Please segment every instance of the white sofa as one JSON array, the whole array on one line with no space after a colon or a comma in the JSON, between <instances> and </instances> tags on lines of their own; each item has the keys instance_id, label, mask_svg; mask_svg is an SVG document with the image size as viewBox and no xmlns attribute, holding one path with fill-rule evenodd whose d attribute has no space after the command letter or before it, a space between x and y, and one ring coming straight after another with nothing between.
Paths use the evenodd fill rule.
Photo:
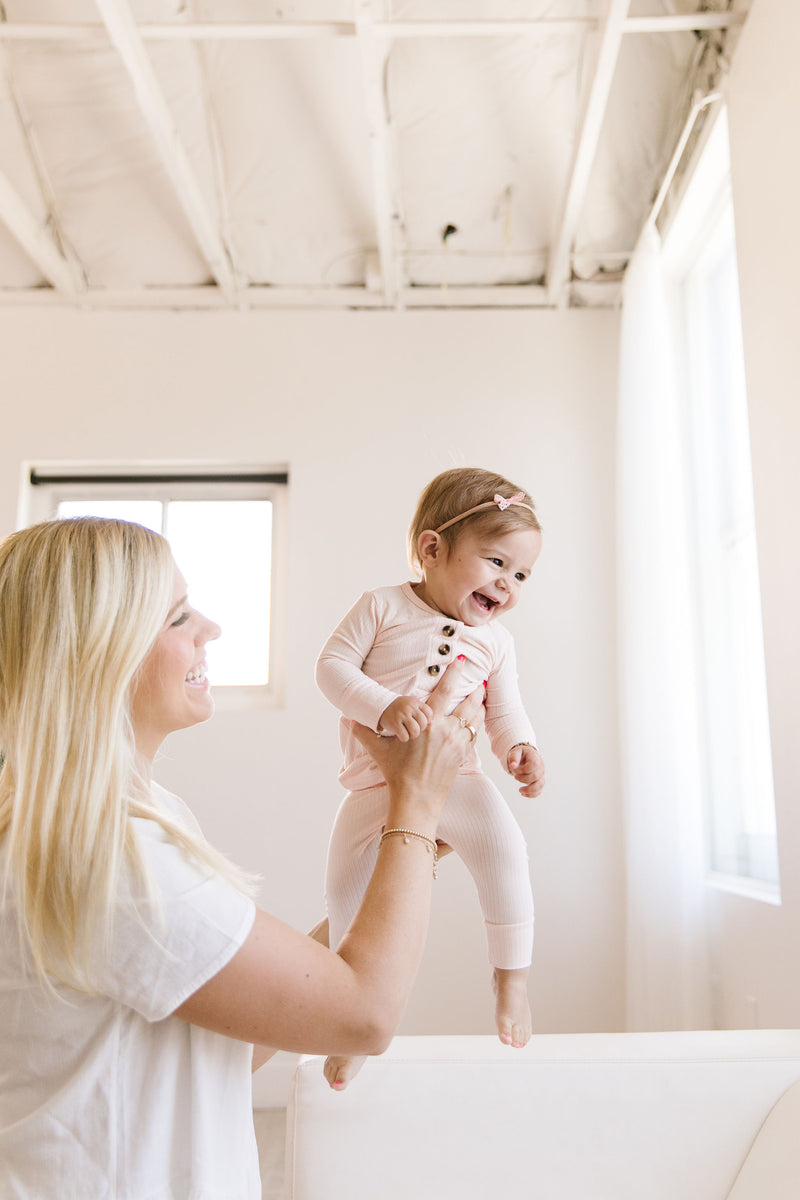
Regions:
<instances>
[{"instance_id":1,"label":"white sofa","mask_svg":"<svg viewBox=\"0 0 800 1200\"><path fill-rule=\"evenodd\" d=\"M525 1050L505 1049L495 1037L398 1037L386 1055L370 1060L347 1091L335 1094L323 1081L321 1058L301 1058L293 1078L287 1114L286 1200L636 1200L800 1200L800 1030L639 1034L535 1036Z\"/></svg>"}]
</instances>

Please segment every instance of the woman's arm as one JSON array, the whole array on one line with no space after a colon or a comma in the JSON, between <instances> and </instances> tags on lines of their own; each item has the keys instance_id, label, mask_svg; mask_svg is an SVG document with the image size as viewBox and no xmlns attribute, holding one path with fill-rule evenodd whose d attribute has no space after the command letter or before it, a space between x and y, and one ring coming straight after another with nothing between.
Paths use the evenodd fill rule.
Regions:
<instances>
[{"instance_id":1,"label":"woman's arm","mask_svg":"<svg viewBox=\"0 0 800 1200\"><path fill-rule=\"evenodd\" d=\"M252 1072L254 1073L278 1052L277 1048L256 1043L253 1048L252 1065ZM329 925L328 918L324 917L307 935L325 947L329 947Z\"/></svg>"},{"instance_id":2,"label":"woman's arm","mask_svg":"<svg viewBox=\"0 0 800 1200\"><path fill-rule=\"evenodd\" d=\"M425 841L391 836L381 846L373 876L359 911L335 954L260 909L246 941L230 962L175 1011L184 1019L235 1038L293 1051L342 1054L380 1053L386 1048L401 1018L421 957L427 928L433 860ZM360 735L381 768L389 788L389 813L385 827L408 829L434 839L438 819L457 769L470 747L470 734L447 711L459 689L460 668L457 663L448 668L429 700L436 716L426 732L405 744L362 729ZM457 707L455 713L474 726L482 717L482 688Z\"/></svg>"}]
</instances>

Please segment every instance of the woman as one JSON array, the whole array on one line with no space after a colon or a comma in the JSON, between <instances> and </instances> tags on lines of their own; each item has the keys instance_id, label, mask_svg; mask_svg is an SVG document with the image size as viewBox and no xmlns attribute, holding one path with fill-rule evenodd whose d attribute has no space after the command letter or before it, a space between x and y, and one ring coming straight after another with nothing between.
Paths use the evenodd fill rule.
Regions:
<instances>
[{"instance_id":1,"label":"woman","mask_svg":"<svg viewBox=\"0 0 800 1200\"><path fill-rule=\"evenodd\" d=\"M220 630L191 607L165 540L138 525L86 518L35 525L0 543L0 743L5 755L0 784L0 1189L3 1199L246 1200L260 1196L249 1083L253 1043L312 1053L375 1054L385 1049L401 1016L421 955L426 930L438 814L482 708L475 694L447 717L448 695L458 690L455 675L446 676L431 703L437 716L425 737L394 746L362 730L384 772L390 796L387 830L408 831L385 837L365 900L336 954L254 907L242 875L206 843L185 806L151 781L152 758L168 733L207 719L213 710L205 674L205 646Z\"/></svg>"}]
</instances>

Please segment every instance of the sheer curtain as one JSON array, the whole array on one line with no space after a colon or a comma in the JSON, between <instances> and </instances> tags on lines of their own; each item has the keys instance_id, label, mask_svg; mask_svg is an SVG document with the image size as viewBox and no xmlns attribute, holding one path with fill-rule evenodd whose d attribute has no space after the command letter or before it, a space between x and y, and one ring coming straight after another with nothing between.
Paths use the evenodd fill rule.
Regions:
<instances>
[{"instance_id":1,"label":"sheer curtain","mask_svg":"<svg viewBox=\"0 0 800 1200\"><path fill-rule=\"evenodd\" d=\"M682 416L658 233L648 227L627 270L623 299L618 424L618 515L620 698L623 795L626 827L627 895L627 1025L630 1030L707 1029L711 1022L710 986L706 937L702 798L700 784L698 709L695 682L690 539Z\"/></svg>"}]
</instances>

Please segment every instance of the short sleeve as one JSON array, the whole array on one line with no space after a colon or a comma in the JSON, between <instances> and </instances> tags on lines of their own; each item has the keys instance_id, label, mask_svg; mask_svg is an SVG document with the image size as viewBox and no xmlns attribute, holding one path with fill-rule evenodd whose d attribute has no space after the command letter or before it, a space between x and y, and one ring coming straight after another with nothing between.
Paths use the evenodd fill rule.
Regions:
<instances>
[{"instance_id":1,"label":"short sleeve","mask_svg":"<svg viewBox=\"0 0 800 1200\"><path fill-rule=\"evenodd\" d=\"M158 1021L172 1014L188 997L226 965L246 939L255 918L255 903L205 866L196 862L153 820L134 819L134 825L142 855L154 887L155 902L143 897L141 885L118 902L110 950L95 956L94 984L110 998L136 1011L148 1021Z\"/></svg>"}]
</instances>

